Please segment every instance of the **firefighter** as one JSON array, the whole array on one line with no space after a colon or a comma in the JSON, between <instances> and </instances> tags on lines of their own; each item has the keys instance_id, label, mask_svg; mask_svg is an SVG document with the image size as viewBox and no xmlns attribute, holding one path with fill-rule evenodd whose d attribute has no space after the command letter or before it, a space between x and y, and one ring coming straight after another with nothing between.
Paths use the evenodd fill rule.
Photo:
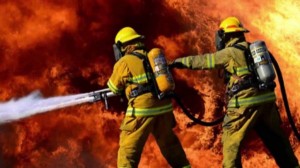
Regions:
<instances>
[{"instance_id":1,"label":"firefighter","mask_svg":"<svg viewBox=\"0 0 300 168\"><path fill-rule=\"evenodd\" d=\"M279 167L290 168L300 167L289 141L280 126L281 119L275 103L276 98L274 92L275 85L273 84L263 89L258 88L253 75L250 71L243 48L248 49L250 44L246 42L244 34L248 32L236 17L228 17L222 21L216 34L216 45L217 51L214 53L208 53L201 55L190 56L179 58L169 62L170 68L186 68L195 70L202 69L213 69L217 68L222 69L226 72L227 94L228 99L227 112L224 118L222 126L223 134L222 133L223 155L223 159L222 163L224 168L242 167L241 158L241 144L249 130L254 129L260 137L273 156L276 162Z\"/></svg>"},{"instance_id":2,"label":"firefighter","mask_svg":"<svg viewBox=\"0 0 300 168\"><path fill-rule=\"evenodd\" d=\"M110 90L117 94L125 94L128 100L128 107L120 127L121 132L120 135L118 155L117 166L127 168L138 167L142 151L149 134L153 135L163 155L169 164L173 167L183 167L188 168L190 165L182 146L179 140L173 131L174 126L176 125L173 113L173 107L170 98L167 98L160 100L152 94L150 84L147 79L147 76L143 62L145 57L147 57L147 52L143 42L144 36L140 35L132 27L124 27L116 34L114 47L114 51L117 61L114 66L112 74L107 83Z\"/></svg>"}]
</instances>

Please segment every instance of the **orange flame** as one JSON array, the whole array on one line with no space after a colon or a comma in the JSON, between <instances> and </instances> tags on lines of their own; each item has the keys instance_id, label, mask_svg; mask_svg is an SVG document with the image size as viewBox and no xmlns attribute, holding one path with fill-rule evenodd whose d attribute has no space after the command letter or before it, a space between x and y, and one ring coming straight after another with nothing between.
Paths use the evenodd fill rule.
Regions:
<instances>
[{"instance_id":1,"label":"orange flame","mask_svg":"<svg viewBox=\"0 0 300 168\"><path fill-rule=\"evenodd\" d=\"M62 95L85 92L107 87L106 83L112 70L114 61L112 49L115 34L121 27L132 26L140 33L146 35L146 43L149 47L160 46L164 48L167 58L172 59L183 56L214 51L214 34L220 21L227 16L237 16L251 32L246 36L251 41L261 39L266 41L268 47L274 55L279 63L286 83L286 87L292 113L299 129L300 119L300 113L296 103L300 97L295 90L300 89L300 81L298 67L300 67L299 46L300 36L297 32L300 28L299 19L300 3L292 0L260 1L252 1L242 0L238 2L231 0L222 2L218 1L158 0L150 1L128 0L124 1L92 0L68 0L60 2L54 0L40 1L29 0L25 2L19 0L7 1L3 0L0 4L0 52L1 56L0 77L0 99L5 102L13 97L21 97L39 88L47 96ZM119 133L119 128L126 105L117 99L110 99L111 110L107 111L102 103L88 104L59 110L36 116L13 123L0 125L0 165L4 167L109 167L116 167ZM210 120L218 116L222 107L223 87L217 71L201 71L175 70L174 75L177 80L176 87L187 106L193 110L204 112L204 120ZM176 131L183 145L192 167L221 167L222 156L221 133L221 127L205 127L197 125L187 125L191 121L176 107L175 113L178 124ZM275 167L275 162L262 143L255 134L251 133L251 137L245 144L242 158L244 167ZM150 137L144 149L139 167L167 167L167 163L164 159L152 137ZM281 108L285 128L298 158L300 157L300 145L289 129L283 108ZM282 103L279 90L277 87L278 104L282 107Z\"/></svg>"}]
</instances>

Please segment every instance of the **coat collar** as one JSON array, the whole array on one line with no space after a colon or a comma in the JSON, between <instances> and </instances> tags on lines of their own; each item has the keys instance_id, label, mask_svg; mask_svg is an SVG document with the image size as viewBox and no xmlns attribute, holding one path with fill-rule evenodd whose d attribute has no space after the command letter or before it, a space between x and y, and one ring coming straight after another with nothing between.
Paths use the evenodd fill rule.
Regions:
<instances>
[{"instance_id":1,"label":"coat collar","mask_svg":"<svg viewBox=\"0 0 300 168\"><path fill-rule=\"evenodd\" d=\"M230 47L231 47L235 44L240 43L245 43L243 42L247 43L245 41L240 38L233 38L227 42L225 46L225 48ZM247 44L243 45L246 46L246 45Z\"/></svg>"}]
</instances>

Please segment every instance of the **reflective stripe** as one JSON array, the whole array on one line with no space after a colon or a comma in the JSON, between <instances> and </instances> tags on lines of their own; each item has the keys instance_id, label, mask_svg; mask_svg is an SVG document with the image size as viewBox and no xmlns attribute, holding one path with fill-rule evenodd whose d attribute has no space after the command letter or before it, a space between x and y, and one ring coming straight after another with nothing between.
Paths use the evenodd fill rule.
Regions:
<instances>
[{"instance_id":1,"label":"reflective stripe","mask_svg":"<svg viewBox=\"0 0 300 168\"><path fill-rule=\"evenodd\" d=\"M207 68L211 68L210 69L215 67L215 59L214 54L209 54L207 57Z\"/></svg>"},{"instance_id":2,"label":"reflective stripe","mask_svg":"<svg viewBox=\"0 0 300 168\"><path fill-rule=\"evenodd\" d=\"M181 63L187 67L191 67L190 60L189 62L189 57L185 57L181 59Z\"/></svg>"},{"instance_id":3,"label":"reflective stripe","mask_svg":"<svg viewBox=\"0 0 300 168\"><path fill-rule=\"evenodd\" d=\"M111 80L109 80L107 84L110 90L114 93L118 93L122 92L123 89L119 89L113 84Z\"/></svg>"},{"instance_id":4,"label":"reflective stripe","mask_svg":"<svg viewBox=\"0 0 300 168\"><path fill-rule=\"evenodd\" d=\"M172 112L173 111L173 107L171 102L170 104L164 106L152 108L145 108L147 109L140 108L136 108L128 107L126 112L126 116L144 116L157 115L169 112Z\"/></svg>"},{"instance_id":5,"label":"reflective stripe","mask_svg":"<svg viewBox=\"0 0 300 168\"><path fill-rule=\"evenodd\" d=\"M232 108L243 106L252 105L256 105L267 102L271 102L276 100L276 97L274 92L270 92L272 93L268 93L261 95L245 98L239 98L235 99L234 97L229 101L228 106L229 107L234 107Z\"/></svg>"},{"instance_id":6,"label":"reflective stripe","mask_svg":"<svg viewBox=\"0 0 300 168\"><path fill-rule=\"evenodd\" d=\"M240 76L247 74L251 74L250 71L249 71L247 66L243 66L245 67L237 67L236 72L237 75Z\"/></svg>"},{"instance_id":7,"label":"reflective stripe","mask_svg":"<svg viewBox=\"0 0 300 168\"><path fill-rule=\"evenodd\" d=\"M146 73L143 73L143 74L132 77L128 79L129 82L138 83L143 83L147 82L147 78Z\"/></svg>"}]
</instances>

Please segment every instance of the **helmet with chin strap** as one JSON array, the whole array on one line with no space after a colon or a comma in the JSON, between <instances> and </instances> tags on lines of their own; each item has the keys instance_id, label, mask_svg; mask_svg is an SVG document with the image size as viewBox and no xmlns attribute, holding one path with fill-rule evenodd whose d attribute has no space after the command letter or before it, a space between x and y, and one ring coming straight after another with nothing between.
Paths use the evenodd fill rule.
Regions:
<instances>
[{"instance_id":1,"label":"helmet with chin strap","mask_svg":"<svg viewBox=\"0 0 300 168\"><path fill-rule=\"evenodd\" d=\"M224 19L219 26L219 30L216 32L215 39L215 43L217 50L220 50L224 48L225 46L225 37L227 34L240 33L245 33L249 32L248 30L244 28L241 22L235 17L229 17L225 19Z\"/></svg>"},{"instance_id":2,"label":"helmet with chin strap","mask_svg":"<svg viewBox=\"0 0 300 168\"><path fill-rule=\"evenodd\" d=\"M244 28L241 22L235 17L229 17L225 19L221 22L221 23L219 27L220 30L221 28L224 32L225 33L242 32L249 32L248 30Z\"/></svg>"},{"instance_id":3,"label":"helmet with chin strap","mask_svg":"<svg viewBox=\"0 0 300 168\"><path fill-rule=\"evenodd\" d=\"M137 41L137 40L145 38L144 37L144 36L137 33L133 28L129 27L125 27L118 31L115 38L115 43L113 46L114 53L116 61L117 61L124 55L125 51L124 46L127 44L131 43L135 43L135 45L141 48L144 46L142 43Z\"/></svg>"},{"instance_id":4,"label":"helmet with chin strap","mask_svg":"<svg viewBox=\"0 0 300 168\"><path fill-rule=\"evenodd\" d=\"M143 36L137 33L133 28L129 27L125 27L121 29L117 34L115 38L115 43L117 44L118 42L123 44L128 42L139 38L143 38Z\"/></svg>"}]
</instances>

